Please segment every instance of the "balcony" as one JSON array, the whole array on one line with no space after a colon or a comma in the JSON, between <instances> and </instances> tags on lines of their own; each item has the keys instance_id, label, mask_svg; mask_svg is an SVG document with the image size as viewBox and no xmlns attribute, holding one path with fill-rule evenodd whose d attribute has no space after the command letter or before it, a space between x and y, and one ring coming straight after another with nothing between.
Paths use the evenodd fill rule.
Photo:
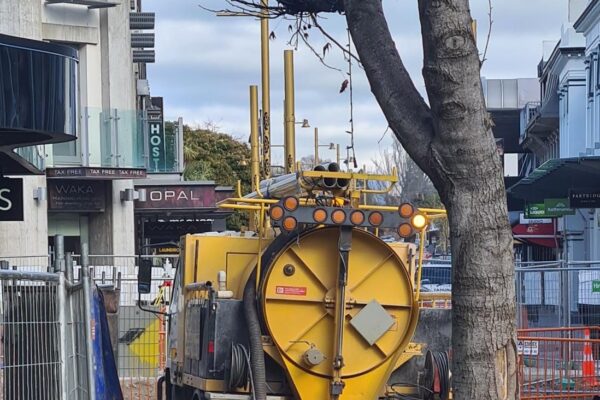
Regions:
<instances>
[{"instance_id":1,"label":"balcony","mask_svg":"<svg viewBox=\"0 0 600 400\"><path fill-rule=\"evenodd\" d=\"M83 166L94 166L124 168L145 168L144 116L140 111L130 110L85 108L82 118L82 131L89 133L81 138L82 160Z\"/></svg>"},{"instance_id":2,"label":"balcony","mask_svg":"<svg viewBox=\"0 0 600 400\"><path fill-rule=\"evenodd\" d=\"M80 117L79 136L77 141L55 145L46 150L48 157L45 162L49 168L64 167L75 167L134 169L143 170L149 173L180 173L179 158L180 136L175 124L166 123L166 129L161 124L153 131L151 139L151 125L157 125L156 121L149 121L146 113L137 110L106 109L85 107ZM35 161L33 152L29 157Z\"/></svg>"},{"instance_id":3,"label":"balcony","mask_svg":"<svg viewBox=\"0 0 600 400\"><path fill-rule=\"evenodd\" d=\"M533 101L535 102L530 102L526 103L525 107L521 110L520 123L520 143L522 144L527 136L527 129L531 121L535 119L540 112L541 102L537 101Z\"/></svg>"},{"instance_id":4,"label":"balcony","mask_svg":"<svg viewBox=\"0 0 600 400\"><path fill-rule=\"evenodd\" d=\"M119 4L119 2L103 0L46 0L46 4L72 4L86 6L90 9L103 8L109 8L114 7Z\"/></svg>"}]
</instances>

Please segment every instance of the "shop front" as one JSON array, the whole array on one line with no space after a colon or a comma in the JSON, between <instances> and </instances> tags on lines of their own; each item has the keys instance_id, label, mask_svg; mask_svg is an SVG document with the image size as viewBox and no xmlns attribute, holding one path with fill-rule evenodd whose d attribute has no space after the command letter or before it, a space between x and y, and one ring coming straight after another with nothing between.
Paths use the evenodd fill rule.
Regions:
<instances>
[{"instance_id":1,"label":"shop front","mask_svg":"<svg viewBox=\"0 0 600 400\"><path fill-rule=\"evenodd\" d=\"M226 218L231 213L218 210L217 203L221 200L230 196L233 192L232 187L219 187L213 181L191 182L147 180L136 183L135 188L139 195L135 203L136 237L136 251L146 253L151 246L156 253L168 254L174 251L182 235L226 230Z\"/></svg>"}]
</instances>

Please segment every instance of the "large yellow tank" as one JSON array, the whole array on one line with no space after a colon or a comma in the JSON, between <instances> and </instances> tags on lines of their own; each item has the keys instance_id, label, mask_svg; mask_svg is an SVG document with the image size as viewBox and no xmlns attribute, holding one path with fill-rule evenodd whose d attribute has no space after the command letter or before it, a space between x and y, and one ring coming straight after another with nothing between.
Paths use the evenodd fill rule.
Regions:
<instances>
[{"instance_id":1,"label":"large yellow tank","mask_svg":"<svg viewBox=\"0 0 600 400\"><path fill-rule=\"evenodd\" d=\"M300 183L312 185L308 193L301 196L282 195L280 199L262 198L259 190L249 196L229 199L220 204L221 208L251 211L251 221L258 232L188 235L182 238L182 256L172 299L168 371L173 398L197 400L214 399L240 399L249 397L264 400L371 400L396 398L398 387L386 387L392 373L421 351L419 345L411 342L418 320L419 273L415 263L422 256L425 230L430 216L444 214L436 210L417 209L406 202L398 207L363 204L359 201L368 190L359 188L359 183L371 180L392 181L397 178L335 172L303 171ZM384 229L397 231L400 237L407 238L420 235L420 248L410 243L387 244L377 236ZM344 197L331 196L327 189L315 194L313 187L326 179L331 179L344 188ZM296 186L298 176L286 176L263 188L271 194ZM417 382L409 382L402 393L411 395Z\"/></svg>"},{"instance_id":2,"label":"large yellow tank","mask_svg":"<svg viewBox=\"0 0 600 400\"><path fill-rule=\"evenodd\" d=\"M298 399L305 400L332 398L332 387L338 378L342 388L338 399L349 400L376 399L393 370L398 359L412 338L418 316L407 259L401 260L397 253L380 239L363 230L353 228L347 267L347 282L343 300L345 307L340 326L335 316L340 263L339 228L329 227L309 231L290 241L272 258L263 278L260 304L267 329L282 358ZM336 356L336 338L340 332L342 365L338 370L334 367Z\"/></svg>"}]
</instances>

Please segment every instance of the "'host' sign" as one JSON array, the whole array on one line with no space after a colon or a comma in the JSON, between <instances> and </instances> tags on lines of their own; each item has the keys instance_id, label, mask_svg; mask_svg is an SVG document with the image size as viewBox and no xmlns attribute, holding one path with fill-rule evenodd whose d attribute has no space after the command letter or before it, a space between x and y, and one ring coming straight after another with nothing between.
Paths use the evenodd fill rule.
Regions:
<instances>
[{"instance_id":1,"label":"'host' sign","mask_svg":"<svg viewBox=\"0 0 600 400\"><path fill-rule=\"evenodd\" d=\"M149 126L150 156L151 161L150 165L152 170L157 171L162 170L164 164L165 148L164 138L163 125L162 121L150 121Z\"/></svg>"},{"instance_id":2,"label":"'host' sign","mask_svg":"<svg viewBox=\"0 0 600 400\"><path fill-rule=\"evenodd\" d=\"M0 178L0 221L23 221L23 179L18 179Z\"/></svg>"}]
</instances>

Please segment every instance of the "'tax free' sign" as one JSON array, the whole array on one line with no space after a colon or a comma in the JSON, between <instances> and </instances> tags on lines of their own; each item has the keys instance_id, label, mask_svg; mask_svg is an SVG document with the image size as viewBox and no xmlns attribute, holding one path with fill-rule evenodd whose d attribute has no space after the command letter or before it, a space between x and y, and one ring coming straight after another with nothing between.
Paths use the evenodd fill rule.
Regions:
<instances>
[{"instance_id":1,"label":"'tax free' sign","mask_svg":"<svg viewBox=\"0 0 600 400\"><path fill-rule=\"evenodd\" d=\"M0 221L23 221L23 179L0 178Z\"/></svg>"}]
</instances>

